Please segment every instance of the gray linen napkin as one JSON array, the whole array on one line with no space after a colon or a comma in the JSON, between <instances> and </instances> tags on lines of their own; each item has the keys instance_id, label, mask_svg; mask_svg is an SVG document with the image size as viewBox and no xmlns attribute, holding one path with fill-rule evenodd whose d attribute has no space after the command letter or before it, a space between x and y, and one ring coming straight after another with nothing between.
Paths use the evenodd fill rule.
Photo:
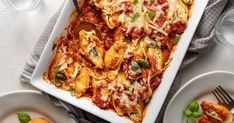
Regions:
<instances>
[{"instance_id":1,"label":"gray linen napkin","mask_svg":"<svg viewBox=\"0 0 234 123\"><path fill-rule=\"evenodd\" d=\"M197 59L201 53L205 52L208 49L214 44L214 40L216 40L214 37L214 28L213 28L215 23L222 13L234 8L234 0L210 0L203 16L192 40L188 50L182 64L180 69L174 81L161 110L156 121L158 123L162 122L163 115L166 107L171 98L178 89L179 89L180 85L180 71L187 66ZM59 15L62 7L54 14L54 15L50 20L35 46L33 51L31 55L26 62L22 73L20 76L20 81L22 82L26 82L30 83L30 79L38 60L51 33ZM65 108L70 116L74 119L79 123L105 122L107 122L91 114L64 102L56 98L49 95L45 94L56 106Z\"/></svg>"}]
</instances>

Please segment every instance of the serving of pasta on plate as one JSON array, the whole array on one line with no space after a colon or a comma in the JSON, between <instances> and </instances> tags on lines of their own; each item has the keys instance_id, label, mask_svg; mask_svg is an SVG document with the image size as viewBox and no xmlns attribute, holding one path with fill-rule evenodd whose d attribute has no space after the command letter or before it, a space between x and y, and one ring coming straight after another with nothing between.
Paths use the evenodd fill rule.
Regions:
<instances>
[{"instance_id":1,"label":"serving of pasta on plate","mask_svg":"<svg viewBox=\"0 0 234 123\"><path fill-rule=\"evenodd\" d=\"M74 96L78 98L84 97L89 99L97 106L102 109L111 110L115 111L119 116L126 116L135 122L141 122L145 115L147 106L150 102L153 93L160 84L164 72L169 65L172 58L172 54L176 47L176 45L179 41L181 36L186 28L188 20L190 16L193 0L85 0L80 8L82 17L76 16L67 26L65 35L60 36L56 41L53 48L53 57L48 69L44 74L44 79L57 87L70 92ZM80 30L77 38L74 34L75 28L81 21L91 22L101 31L100 37L95 30Z\"/></svg>"}]
</instances>

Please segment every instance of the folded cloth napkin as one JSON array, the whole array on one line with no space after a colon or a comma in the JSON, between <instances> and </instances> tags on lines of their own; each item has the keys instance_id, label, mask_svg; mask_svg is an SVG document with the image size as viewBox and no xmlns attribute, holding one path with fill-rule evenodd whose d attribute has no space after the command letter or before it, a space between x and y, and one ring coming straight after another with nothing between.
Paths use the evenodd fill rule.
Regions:
<instances>
[{"instance_id":1,"label":"folded cloth napkin","mask_svg":"<svg viewBox=\"0 0 234 123\"><path fill-rule=\"evenodd\" d=\"M230 9L234 8L234 0L210 0L203 16L197 29L189 47L187 52L180 69L173 83L165 101L159 114L156 120L158 123L162 122L163 115L166 107L169 101L176 91L179 89L180 85L180 71L198 58L200 54L204 52L214 44L214 40L216 40L214 37L214 27L215 23L222 13L226 13L225 12L230 10ZM48 40L60 13L62 6L54 15L50 20L35 46L33 51L31 55L26 62L22 73L20 76L20 81L22 82L26 82L30 83L30 79L39 58L43 50L45 45ZM80 109L47 94L45 94L54 104L56 106L61 107L66 109L69 115L70 116L74 119L75 119L77 123L86 123L99 122L101 123L106 121Z\"/></svg>"}]
</instances>

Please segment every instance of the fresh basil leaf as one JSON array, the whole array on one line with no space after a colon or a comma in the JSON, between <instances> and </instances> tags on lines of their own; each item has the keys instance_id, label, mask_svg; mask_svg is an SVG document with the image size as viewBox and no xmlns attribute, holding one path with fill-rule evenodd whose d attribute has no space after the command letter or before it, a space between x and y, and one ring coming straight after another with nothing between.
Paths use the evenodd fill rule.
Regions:
<instances>
[{"instance_id":1,"label":"fresh basil leaf","mask_svg":"<svg viewBox=\"0 0 234 123\"><path fill-rule=\"evenodd\" d=\"M149 64L148 61L147 61L143 59L140 59L136 62L139 64L144 68L149 68Z\"/></svg>"},{"instance_id":2,"label":"fresh basil leaf","mask_svg":"<svg viewBox=\"0 0 234 123\"><path fill-rule=\"evenodd\" d=\"M184 115L188 118L190 118L192 116L193 112L191 110L187 109L186 108L183 112Z\"/></svg>"},{"instance_id":3,"label":"fresh basil leaf","mask_svg":"<svg viewBox=\"0 0 234 123\"><path fill-rule=\"evenodd\" d=\"M140 68L136 70L135 73L138 74L142 73L141 69Z\"/></svg>"},{"instance_id":4,"label":"fresh basil leaf","mask_svg":"<svg viewBox=\"0 0 234 123\"><path fill-rule=\"evenodd\" d=\"M66 78L65 74L61 73L57 73L56 77L64 79L66 79Z\"/></svg>"},{"instance_id":5,"label":"fresh basil leaf","mask_svg":"<svg viewBox=\"0 0 234 123\"><path fill-rule=\"evenodd\" d=\"M132 69L135 71L139 69L140 69L140 68L137 62L133 61L132 60L131 65Z\"/></svg>"},{"instance_id":6,"label":"fresh basil leaf","mask_svg":"<svg viewBox=\"0 0 234 123\"><path fill-rule=\"evenodd\" d=\"M176 33L175 37L174 41L175 39L175 43L178 43L181 37L181 35L177 34Z\"/></svg>"},{"instance_id":7,"label":"fresh basil leaf","mask_svg":"<svg viewBox=\"0 0 234 123\"><path fill-rule=\"evenodd\" d=\"M132 3L136 4L140 2L138 0L133 0L135 1Z\"/></svg>"},{"instance_id":8,"label":"fresh basil leaf","mask_svg":"<svg viewBox=\"0 0 234 123\"><path fill-rule=\"evenodd\" d=\"M131 67L134 71L137 75L138 74L142 73L141 69L137 62L133 61L131 63Z\"/></svg>"},{"instance_id":9,"label":"fresh basil leaf","mask_svg":"<svg viewBox=\"0 0 234 123\"><path fill-rule=\"evenodd\" d=\"M149 46L149 48L156 48L157 47L157 43L155 42L151 42Z\"/></svg>"},{"instance_id":10,"label":"fresh basil leaf","mask_svg":"<svg viewBox=\"0 0 234 123\"><path fill-rule=\"evenodd\" d=\"M197 112L199 109L199 102L197 101L193 101L189 103L188 108L193 112Z\"/></svg>"},{"instance_id":11,"label":"fresh basil leaf","mask_svg":"<svg viewBox=\"0 0 234 123\"><path fill-rule=\"evenodd\" d=\"M200 111L196 111L198 112L193 112L192 116L193 114L193 117L197 118L201 116L203 113Z\"/></svg>"},{"instance_id":12,"label":"fresh basil leaf","mask_svg":"<svg viewBox=\"0 0 234 123\"><path fill-rule=\"evenodd\" d=\"M31 117L27 114L23 112L17 112L18 118L21 123L28 123L31 119Z\"/></svg>"},{"instance_id":13,"label":"fresh basil leaf","mask_svg":"<svg viewBox=\"0 0 234 123\"><path fill-rule=\"evenodd\" d=\"M132 19L131 22L135 22L140 16L139 12L138 14L137 12Z\"/></svg>"},{"instance_id":14,"label":"fresh basil leaf","mask_svg":"<svg viewBox=\"0 0 234 123\"><path fill-rule=\"evenodd\" d=\"M155 17L156 13L155 15L155 12L150 12L149 11L148 16L151 18Z\"/></svg>"}]
</instances>

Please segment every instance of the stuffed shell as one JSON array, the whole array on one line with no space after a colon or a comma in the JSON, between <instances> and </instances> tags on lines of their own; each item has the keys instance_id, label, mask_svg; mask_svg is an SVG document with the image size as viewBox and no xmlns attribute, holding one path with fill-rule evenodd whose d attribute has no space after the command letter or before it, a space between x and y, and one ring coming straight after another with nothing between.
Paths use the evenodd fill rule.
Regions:
<instances>
[{"instance_id":1,"label":"stuffed shell","mask_svg":"<svg viewBox=\"0 0 234 123\"><path fill-rule=\"evenodd\" d=\"M201 107L204 113L204 115L202 115L199 119L199 123L210 123L208 122L213 123L232 123L234 122L233 118L233 114L225 107L221 105L210 102L204 101L201 103Z\"/></svg>"}]
</instances>

